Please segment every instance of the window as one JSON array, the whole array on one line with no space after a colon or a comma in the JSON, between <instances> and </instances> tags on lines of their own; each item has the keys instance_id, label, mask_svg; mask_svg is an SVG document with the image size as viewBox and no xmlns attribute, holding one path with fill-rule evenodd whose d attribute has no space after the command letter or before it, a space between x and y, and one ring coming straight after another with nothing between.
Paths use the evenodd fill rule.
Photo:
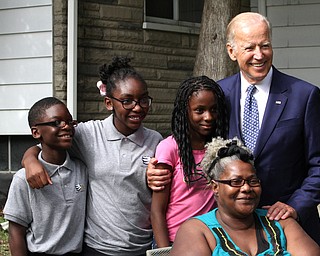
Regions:
<instances>
[{"instance_id":1,"label":"window","mask_svg":"<svg viewBox=\"0 0 320 256\"><path fill-rule=\"evenodd\" d=\"M204 2L204 0L145 0L145 21L142 28L149 29L154 29L172 31L176 32L191 33L199 33L199 31Z\"/></svg>"},{"instance_id":2,"label":"window","mask_svg":"<svg viewBox=\"0 0 320 256\"><path fill-rule=\"evenodd\" d=\"M35 145L39 142L30 135L14 135L10 136L4 135L0 135L0 174L3 172L12 172L18 171L21 167L21 160L25 151L30 147Z\"/></svg>"}]
</instances>

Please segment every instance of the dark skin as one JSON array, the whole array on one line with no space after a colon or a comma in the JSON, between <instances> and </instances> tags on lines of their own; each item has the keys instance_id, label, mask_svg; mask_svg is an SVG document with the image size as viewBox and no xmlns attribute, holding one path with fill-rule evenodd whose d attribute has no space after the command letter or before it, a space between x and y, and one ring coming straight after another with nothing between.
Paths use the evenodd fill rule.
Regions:
<instances>
[{"instance_id":1,"label":"dark skin","mask_svg":"<svg viewBox=\"0 0 320 256\"><path fill-rule=\"evenodd\" d=\"M190 138L192 149L197 149L199 150L204 149L207 138L212 132L212 126L216 123L213 121L217 119L216 108L216 100L215 96L211 91L205 90L201 90L191 96L188 103L188 116L190 131ZM167 209L170 199L170 185L166 186L164 190L154 192L152 197L151 214L151 218L155 239L158 247L166 247L170 245L169 237L166 218ZM158 169L168 169L172 171L172 167L168 164L160 163L156 165Z\"/></svg>"},{"instance_id":2,"label":"dark skin","mask_svg":"<svg viewBox=\"0 0 320 256\"><path fill-rule=\"evenodd\" d=\"M59 165L63 164L66 158L66 150L71 147L72 143L72 138L74 134L74 127L67 124L67 125L61 128L57 127L49 126L32 126L31 129L32 136L40 141L42 146L42 158L47 162L54 164ZM27 228L19 224L9 221L9 239L10 251L12 256L27 256L26 234ZM72 117L64 104L58 104L51 107L46 110L46 116L41 119L42 120L37 120L37 123L49 122L57 120L68 121L72 121ZM48 179L50 179L48 175Z\"/></svg>"},{"instance_id":3,"label":"dark skin","mask_svg":"<svg viewBox=\"0 0 320 256\"><path fill-rule=\"evenodd\" d=\"M26 238L25 240L26 234L26 227L25 227L13 222L10 222L9 229L9 237L10 251L11 255L18 256L26 256L28 252L26 244Z\"/></svg>"},{"instance_id":4,"label":"dark skin","mask_svg":"<svg viewBox=\"0 0 320 256\"><path fill-rule=\"evenodd\" d=\"M154 191L160 191L164 189L166 185L171 183L171 174L170 170L166 169L162 169L156 168L157 160L158 159L152 158L149 163L148 165L147 172L147 182L149 187ZM297 213L294 208L286 204L279 201L274 204L270 206L265 206L262 208L267 209L268 209L268 215L267 215L270 220L276 220L285 219L291 217L295 219L299 218L298 217Z\"/></svg>"},{"instance_id":5,"label":"dark skin","mask_svg":"<svg viewBox=\"0 0 320 256\"><path fill-rule=\"evenodd\" d=\"M241 250L249 255L257 255L257 245L255 224L253 214L254 209L257 207L260 197L261 191L261 187L252 187L246 183L241 187L232 187L226 184L213 182L212 187L216 196L218 206L218 210L216 216L218 221L233 241ZM174 245L171 251L170 255L198 256L198 255L207 256L211 255L216 246L216 241L210 229L202 222L196 219L190 219L181 226L177 234ZM304 231L296 221L292 218L278 221L284 230L287 242L287 251L294 255L320 255L320 248ZM228 164L219 179L225 180L237 178L248 179L255 177L255 172L251 165L240 160L235 160ZM191 243L185 241L193 241Z\"/></svg>"},{"instance_id":6,"label":"dark skin","mask_svg":"<svg viewBox=\"0 0 320 256\"><path fill-rule=\"evenodd\" d=\"M135 132L140 127L142 122L148 113L149 107L143 108L138 104L131 110L124 109L121 102L110 97L105 97L105 105L106 109L113 112L114 118L113 122L118 131L127 136ZM40 150L37 146L35 146L28 149L25 153L22 160L22 165L27 169L26 176L30 187L35 188L41 188L49 184L53 184L46 171L37 159L37 156ZM148 96L147 86L139 80L130 77L126 79L118 82L116 88L112 92L112 97L122 100L129 99L139 101L139 100Z\"/></svg>"},{"instance_id":7,"label":"dark skin","mask_svg":"<svg viewBox=\"0 0 320 256\"><path fill-rule=\"evenodd\" d=\"M72 147L68 143L68 139L65 141L61 141L65 144L61 144L64 148L57 147L54 143L54 141L50 144L46 144L42 143L44 139L48 133L57 131L55 127L41 126L31 127L32 136L36 139L38 139L42 144L43 149L42 156L45 161L52 163L61 164L65 161L66 153L66 149ZM41 148L34 146L27 150L23 157L22 161L22 165L30 163L31 164L35 163L35 168L39 168L43 169L42 165L38 161L34 162L34 158L36 161ZM36 175L33 179L29 181L27 173L27 178L29 185L33 188L41 188L48 184L53 184L47 172L46 171L41 175ZM63 116L63 109L61 110L58 109L59 112L55 113L55 105L46 111L49 117L46 121L52 121L57 119L64 120L73 120L70 114ZM70 133L70 131L74 134L74 128L67 125L62 129L63 133L58 136ZM38 122L46 122L41 120Z\"/></svg>"},{"instance_id":8,"label":"dark skin","mask_svg":"<svg viewBox=\"0 0 320 256\"><path fill-rule=\"evenodd\" d=\"M247 16L243 16L238 22L234 22L232 26L235 26L229 31L235 31L233 43L229 42L225 45L229 56L232 61L236 61L243 76L251 84L255 84L263 80L267 75L272 65L273 55L273 51L271 41L271 32L264 21L256 17L256 13L251 13ZM170 174L168 170L156 170L153 160L149 166L148 165L147 176L148 186L154 191L162 190L170 181ZM270 220L276 220L285 219L291 217L297 219L298 215L295 209L289 205L279 201L278 201L271 205L267 205L262 208L268 209L268 216Z\"/></svg>"}]
</instances>

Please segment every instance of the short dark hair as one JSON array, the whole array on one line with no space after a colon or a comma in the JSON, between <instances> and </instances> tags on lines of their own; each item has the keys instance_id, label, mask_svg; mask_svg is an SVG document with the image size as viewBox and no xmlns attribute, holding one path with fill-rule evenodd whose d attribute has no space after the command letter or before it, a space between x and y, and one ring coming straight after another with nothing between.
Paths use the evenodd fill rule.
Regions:
<instances>
[{"instance_id":1,"label":"short dark hair","mask_svg":"<svg viewBox=\"0 0 320 256\"><path fill-rule=\"evenodd\" d=\"M59 105L60 104L65 105L63 102L58 99L54 97L46 97L36 102L30 109L28 115L28 120L29 126L30 128L36 124L41 119L45 116L45 114L46 110L55 105Z\"/></svg>"}]
</instances>

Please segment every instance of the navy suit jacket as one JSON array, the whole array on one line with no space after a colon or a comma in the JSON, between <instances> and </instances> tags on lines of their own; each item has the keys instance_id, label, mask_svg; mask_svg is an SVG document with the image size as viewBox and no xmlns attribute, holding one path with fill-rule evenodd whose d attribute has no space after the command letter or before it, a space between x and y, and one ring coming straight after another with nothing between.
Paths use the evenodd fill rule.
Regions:
<instances>
[{"instance_id":1,"label":"navy suit jacket","mask_svg":"<svg viewBox=\"0 0 320 256\"><path fill-rule=\"evenodd\" d=\"M320 244L320 224L317 206L320 202L320 91L318 87L297 78L282 73L273 67L273 76L268 99L259 135L256 144L254 152L257 174L262 183L262 192L260 206L271 205L276 202L280 201L290 205L297 211L303 228ZM230 116L229 125L229 138L237 137L242 139L240 122L240 73L239 73L218 82L224 91Z\"/></svg>"}]
</instances>

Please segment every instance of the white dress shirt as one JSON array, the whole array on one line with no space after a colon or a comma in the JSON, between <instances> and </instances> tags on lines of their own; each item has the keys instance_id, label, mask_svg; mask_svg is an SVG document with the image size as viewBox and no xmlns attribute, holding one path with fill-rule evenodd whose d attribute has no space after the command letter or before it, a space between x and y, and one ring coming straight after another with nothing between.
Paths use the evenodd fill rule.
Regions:
<instances>
[{"instance_id":1,"label":"white dress shirt","mask_svg":"<svg viewBox=\"0 0 320 256\"><path fill-rule=\"evenodd\" d=\"M262 122L267 102L269 94L271 84L272 76L273 71L271 66L271 68L266 77L260 82L256 84L255 83L256 89L253 94L257 102L259 114L259 129L261 126ZM242 130L243 117L244 111L245 99L247 95L247 90L248 88L251 84L246 80L242 74L242 72L240 72L241 76L241 96L240 101L241 117L240 115L241 121L241 128Z\"/></svg>"}]
</instances>

